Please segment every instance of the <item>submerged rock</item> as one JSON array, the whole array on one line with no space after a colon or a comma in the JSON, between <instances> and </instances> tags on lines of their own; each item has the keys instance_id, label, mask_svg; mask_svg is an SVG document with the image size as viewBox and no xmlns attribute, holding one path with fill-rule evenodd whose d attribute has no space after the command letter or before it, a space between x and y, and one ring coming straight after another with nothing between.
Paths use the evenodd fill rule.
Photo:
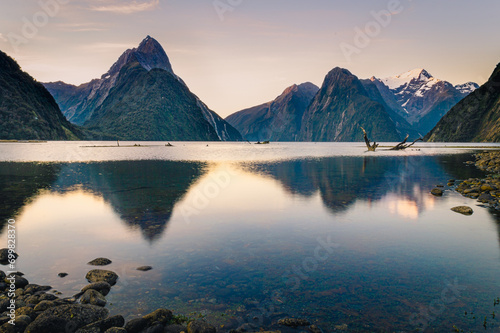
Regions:
<instances>
[{"instance_id":1,"label":"submerged rock","mask_svg":"<svg viewBox=\"0 0 500 333\"><path fill-rule=\"evenodd\" d=\"M125 328L128 333L137 333L147 328L148 324L148 320L147 320L143 318L135 318L137 319L133 319L126 323Z\"/></svg>"},{"instance_id":2,"label":"submerged rock","mask_svg":"<svg viewBox=\"0 0 500 333\"><path fill-rule=\"evenodd\" d=\"M177 324L173 324L165 327L164 332L165 333L178 333L185 332L187 331L187 327Z\"/></svg>"},{"instance_id":3,"label":"submerged rock","mask_svg":"<svg viewBox=\"0 0 500 333\"><path fill-rule=\"evenodd\" d=\"M94 282L99 282L103 281L108 283L112 286L117 283L116 282L119 276L117 274L113 272L108 270L95 269L90 271L86 274L86 278L89 282L93 283Z\"/></svg>"},{"instance_id":4,"label":"submerged rock","mask_svg":"<svg viewBox=\"0 0 500 333\"><path fill-rule=\"evenodd\" d=\"M42 316L43 312L36 320L28 325L24 333L46 333L63 332L67 332L70 325L69 326L68 320L55 315L49 316Z\"/></svg>"},{"instance_id":5,"label":"submerged rock","mask_svg":"<svg viewBox=\"0 0 500 333\"><path fill-rule=\"evenodd\" d=\"M278 324L281 325L291 327L308 326L312 324L307 320L304 319L290 318L279 319Z\"/></svg>"},{"instance_id":6,"label":"submerged rock","mask_svg":"<svg viewBox=\"0 0 500 333\"><path fill-rule=\"evenodd\" d=\"M459 206L451 208L452 211L465 215L472 215L473 213L473 209L471 207L465 206Z\"/></svg>"},{"instance_id":7,"label":"submerged rock","mask_svg":"<svg viewBox=\"0 0 500 333\"><path fill-rule=\"evenodd\" d=\"M93 289L89 289L84 292L84 293L81 298L80 302L83 304L90 304L104 307L105 306L107 302L103 295L99 292Z\"/></svg>"},{"instance_id":8,"label":"submerged rock","mask_svg":"<svg viewBox=\"0 0 500 333\"><path fill-rule=\"evenodd\" d=\"M128 333L126 329L125 328L117 327L113 327L105 331L105 333Z\"/></svg>"},{"instance_id":9,"label":"submerged rock","mask_svg":"<svg viewBox=\"0 0 500 333\"><path fill-rule=\"evenodd\" d=\"M19 288L24 288L29 284L28 280L21 276L17 275L11 275L11 278L7 277L3 281L9 285L13 282L17 290Z\"/></svg>"},{"instance_id":10,"label":"submerged rock","mask_svg":"<svg viewBox=\"0 0 500 333\"><path fill-rule=\"evenodd\" d=\"M487 192L483 192L477 199L478 201L484 203L489 203L495 201L495 198L488 193Z\"/></svg>"},{"instance_id":11,"label":"submerged rock","mask_svg":"<svg viewBox=\"0 0 500 333\"><path fill-rule=\"evenodd\" d=\"M308 328L309 332L314 333L323 333L323 332L319 327L315 325L312 325Z\"/></svg>"},{"instance_id":12,"label":"submerged rock","mask_svg":"<svg viewBox=\"0 0 500 333\"><path fill-rule=\"evenodd\" d=\"M4 248L0 249L0 263L5 265L6 264L9 262L9 249L7 248ZM15 258L13 259L17 259L18 258L18 254L14 252L12 254Z\"/></svg>"},{"instance_id":13,"label":"submerged rock","mask_svg":"<svg viewBox=\"0 0 500 333\"><path fill-rule=\"evenodd\" d=\"M147 321L149 325L153 325L155 323L160 323L164 325L169 324L173 317L173 315L172 311L168 310L169 309L160 308L149 314L144 316L143 319L147 320Z\"/></svg>"},{"instance_id":14,"label":"submerged rock","mask_svg":"<svg viewBox=\"0 0 500 333\"><path fill-rule=\"evenodd\" d=\"M439 188L435 188L431 190L431 194L435 196L442 196L443 194L443 190Z\"/></svg>"},{"instance_id":15,"label":"submerged rock","mask_svg":"<svg viewBox=\"0 0 500 333\"><path fill-rule=\"evenodd\" d=\"M89 284L81 289L81 292L84 293L88 290L91 289L95 290L99 292L104 296L106 296L109 292L111 288L111 286L108 282L102 281L98 282L96 282Z\"/></svg>"},{"instance_id":16,"label":"submerged rock","mask_svg":"<svg viewBox=\"0 0 500 333\"><path fill-rule=\"evenodd\" d=\"M136 270L143 271L148 271L152 269L152 267L150 266L141 266L137 268L136 269Z\"/></svg>"},{"instance_id":17,"label":"submerged rock","mask_svg":"<svg viewBox=\"0 0 500 333\"><path fill-rule=\"evenodd\" d=\"M89 324L106 318L108 314L108 310L94 305L76 304L69 304L50 308L38 315L38 317L30 324L26 330L26 332L66 332L70 326L75 330ZM60 330L60 326L65 329Z\"/></svg>"},{"instance_id":18,"label":"submerged rock","mask_svg":"<svg viewBox=\"0 0 500 333\"><path fill-rule=\"evenodd\" d=\"M97 258L87 263L88 265L99 266L105 266L110 264L113 262L109 259L105 258Z\"/></svg>"},{"instance_id":19,"label":"submerged rock","mask_svg":"<svg viewBox=\"0 0 500 333\"><path fill-rule=\"evenodd\" d=\"M104 332L112 328L122 328L125 322L124 318L120 315L116 315L116 316L109 317L109 318L97 321L83 327L75 332L76 333L85 333L94 331L103 332Z\"/></svg>"},{"instance_id":20,"label":"submerged rock","mask_svg":"<svg viewBox=\"0 0 500 333\"><path fill-rule=\"evenodd\" d=\"M190 322L187 327L187 333L216 333L216 328L202 320L196 320L191 322Z\"/></svg>"}]
</instances>

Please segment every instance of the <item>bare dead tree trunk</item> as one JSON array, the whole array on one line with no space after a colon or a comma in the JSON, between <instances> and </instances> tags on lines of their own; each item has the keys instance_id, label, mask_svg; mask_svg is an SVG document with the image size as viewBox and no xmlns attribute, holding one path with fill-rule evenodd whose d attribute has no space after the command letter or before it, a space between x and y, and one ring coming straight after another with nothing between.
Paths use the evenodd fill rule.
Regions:
<instances>
[{"instance_id":1,"label":"bare dead tree trunk","mask_svg":"<svg viewBox=\"0 0 500 333\"><path fill-rule=\"evenodd\" d=\"M423 141L423 137L422 139L421 137L416 139L410 144L406 144L409 134L407 134L407 135L403 141L390 149L391 150L403 150L408 148L412 146L418 141Z\"/></svg>"},{"instance_id":2,"label":"bare dead tree trunk","mask_svg":"<svg viewBox=\"0 0 500 333\"><path fill-rule=\"evenodd\" d=\"M364 134L364 140L366 145L368 149L368 151L375 151L376 149L379 145L375 142L371 145L371 143L367 136L367 134L364 128L362 126L361 128Z\"/></svg>"}]
</instances>

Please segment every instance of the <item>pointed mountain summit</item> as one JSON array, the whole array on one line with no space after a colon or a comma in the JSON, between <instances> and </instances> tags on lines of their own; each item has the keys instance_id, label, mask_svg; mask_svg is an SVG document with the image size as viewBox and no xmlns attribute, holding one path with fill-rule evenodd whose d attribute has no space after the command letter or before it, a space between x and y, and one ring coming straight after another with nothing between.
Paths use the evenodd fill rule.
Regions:
<instances>
[{"instance_id":1,"label":"pointed mountain summit","mask_svg":"<svg viewBox=\"0 0 500 333\"><path fill-rule=\"evenodd\" d=\"M0 139L39 140L60 140L77 139L82 135L79 129L68 122L64 117L54 99L43 85L34 80L30 75L22 71L18 63L0 50Z\"/></svg>"},{"instance_id":2,"label":"pointed mountain summit","mask_svg":"<svg viewBox=\"0 0 500 333\"><path fill-rule=\"evenodd\" d=\"M127 64L133 61L139 62L142 67L149 71L150 70L156 68L162 69L174 74L173 70L168 57L161 45L153 38L148 35L139 45L137 48L130 49L126 50L109 70L108 72L102 75L101 79L105 79L117 75L122 68Z\"/></svg>"},{"instance_id":3,"label":"pointed mountain summit","mask_svg":"<svg viewBox=\"0 0 500 333\"><path fill-rule=\"evenodd\" d=\"M440 120L432 131L427 135L425 139L432 142L500 142L500 63L499 63L487 82L462 100L456 105Z\"/></svg>"},{"instance_id":4,"label":"pointed mountain summit","mask_svg":"<svg viewBox=\"0 0 500 333\"><path fill-rule=\"evenodd\" d=\"M214 140L238 141L242 139L240 133L206 106L197 96L192 93L182 79L175 75L166 52L154 38L147 36L137 48L126 50L102 77L78 86L69 85L62 82L44 84L56 100L67 118L72 122L123 140L170 140L174 141L193 140L209 141Z\"/></svg>"},{"instance_id":5,"label":"pointed mountain summit","mask_svg":"<svg viewBox=\"0 0 500 333\"><path fill-rule=\"evenodd\" d=\"M303 114L319 89L316 85L307 82L299 85L295 84L285 89L282 94L272 101L250 108L235 113L227 117L226 121L239 130L245 139L255 141L263 141L267 140L276 141L296 141L298 134L301 129Z\"/></svg>"},{"instance_id":6,"label":"pointed mountain summit","mask_svg":"<svg viewBox=\"0 0 500 333\"><path fill-rule=\"evenodd\" d=\"M398 141L401 137L394 122L382 104L371 99L368 93L360 80L346 69L336 67L330 71L326 76L321 88L304 114L302 122L302 129L298 139L305 141L331 141L335 142L346 141L362 141L363 136L360 127L364 127L372 137L379 141Z\"/></svg>"}]
</instances>

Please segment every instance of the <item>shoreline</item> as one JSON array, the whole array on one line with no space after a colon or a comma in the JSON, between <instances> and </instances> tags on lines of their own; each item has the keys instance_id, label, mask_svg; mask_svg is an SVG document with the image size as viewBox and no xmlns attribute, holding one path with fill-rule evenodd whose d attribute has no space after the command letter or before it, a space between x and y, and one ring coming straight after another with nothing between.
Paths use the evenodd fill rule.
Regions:
<instances>
[{"instance_id":1,"label":"shoreline","mask_svg":"<svg viewBox=\"0 0 500 333\"><path fill-rule=\"evenodd\" d=\"M111 316L105 298L119 279L115 272L98 268L94 268L89 271L85 277L89 284L84 287L77 293L71 297L60 297L61 293L51 287L30 283L21 272L15 272L8 275L0 269L0 332L5 333L159 333L213 333L220 332L237 333L244 332L253 333L262 332L266 333L297 332L298 327L310 333L320 333L324 331L305 319L290 318L284 315L273 318L273 322L268 325L260 325L235 318L228 318L230 323L223 325L208 322L204 319L193 318L180 314L176 314L171 310L164 308L159 308L146 315L137 317L126 321L125 316L120 314ZM107 258L97 258L87 264L102 267L112 262ZM149 265L136 268L145 271L152 269ZM59 277L63 278L68 274L59 272ZM0 253L5 250L1 248Z\"/></svg>"},{"instance_id":2,"label":"shoreline","mask_svg":"<svg viewBox=\"0 0 500 333\"><path fill-rule=\"evenodd\" d=\"M495 210L500 211L500 152L485 152L475 154L476 162L472 161L466 162L467 165L474 166L488 174L482 178L470 178L459 183L454 189L465 197L476 200L478 203Z\"/></svg>"}]
</instances>

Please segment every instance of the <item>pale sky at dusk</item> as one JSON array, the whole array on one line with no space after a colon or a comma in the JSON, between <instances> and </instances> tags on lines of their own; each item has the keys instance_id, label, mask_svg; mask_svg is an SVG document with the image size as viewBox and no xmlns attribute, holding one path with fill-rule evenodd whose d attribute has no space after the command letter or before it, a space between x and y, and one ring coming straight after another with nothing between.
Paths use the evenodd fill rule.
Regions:
<instances>
[{"instance_id":1,"label":"pale sky at dusk","mask_svg":"<svg viewBox=\"0 0 500 333\"><path fill-rule=\"evenodd\" d=\"M238 110L272 100L291 84L308 81L320 85L328 71L337 66L346 68L360 78L392 76L416 68L424 68L436 77L457 84L472 81L483 84L500 60L500 0L486 0L478 2L459 0L381 0L346 1L324 0L300 1L292 0L31 0L2 0L0 7L0 49L17 60L24 70L41 82L62 80L68 83L79 84L101 77L127 48L135 47L149 34L161 43L168 55L174 70L209 107L224 117ZM342 49L341 45L356 48L347 58ZM370 35L362 41L358 36L361 30ZM217 10L215 4L226 6L226 11ZM383 15L377 20L374 14L384 10ZM389 7L393 15L385 16Z\"/></svg>"}]
</instances>

